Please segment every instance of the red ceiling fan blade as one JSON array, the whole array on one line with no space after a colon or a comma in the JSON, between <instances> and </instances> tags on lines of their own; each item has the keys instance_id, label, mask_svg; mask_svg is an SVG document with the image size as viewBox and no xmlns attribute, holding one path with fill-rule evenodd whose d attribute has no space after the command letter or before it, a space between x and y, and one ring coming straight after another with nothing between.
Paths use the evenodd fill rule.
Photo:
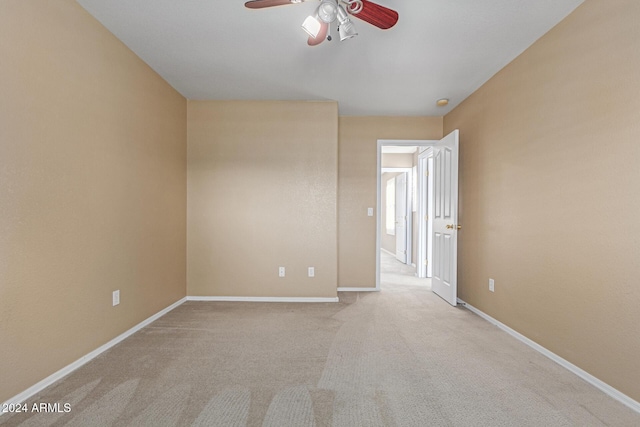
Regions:
<instances>
[{"instance_id":1,"label":"red ceiling fan blade","mask_svg":"<svg viewBox=\"0 0 640 427\"><path fill-rule=\"evenodd\" d=\"M329 24L322 21L320 21L321 25L320 31L319 32L315 38L310 36L308 39L308 45L310 46L314 46L318 45L324 41L327 37L327 36L329 29Z\"/></svg>"},{"instance_id":2,"label":"red ceiling fan blade","mask_svg":"<svg viewBox=\"0 0 640 427\"><path fill-rule=\"evenodd\" d=\"M358 13L352 15L381 29L388 29L392 27L397 23L399 16L397 12L393 10L367 0L362 0L363 6L362 10Z\"/></svg>"},{"instance_id":3,"label":"red ceiling fan blade","mask_svg":"<svg viewBox=\"0 0 640 427\"><path fill-rule=\"evenodd\" d=\"M245 7L252 9L257 9L270 7L291 4L300 3L306 0L253 0L245 2Z\"/></svg>"}]
</instances>

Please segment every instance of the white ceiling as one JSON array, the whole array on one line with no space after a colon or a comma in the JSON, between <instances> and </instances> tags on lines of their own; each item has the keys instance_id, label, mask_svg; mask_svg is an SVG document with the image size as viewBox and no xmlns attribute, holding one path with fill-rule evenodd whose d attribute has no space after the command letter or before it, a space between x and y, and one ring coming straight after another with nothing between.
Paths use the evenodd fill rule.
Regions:
<instances>
[{"instance_id":1,"label":"white ceiling","mask_svg":"<svg viewBox=\"0 0 640 427\"><path fill-rule=\"evenodd\" d=\"M315 47L306 46L307 37L299 25L319 4L315 1L256 10L246 9L242 0L76 0L176 89L188 99L247 100L338 100L341 115L444 115L464 99L577 7L584 0L378 0L379 4L397 10L400 17L396 26L389 30L381 30L359 19L352 19L360 35L340 43L338 36ZM448 107L435 107L438 98L450 98Z\"/></svg>"}]
</instances>

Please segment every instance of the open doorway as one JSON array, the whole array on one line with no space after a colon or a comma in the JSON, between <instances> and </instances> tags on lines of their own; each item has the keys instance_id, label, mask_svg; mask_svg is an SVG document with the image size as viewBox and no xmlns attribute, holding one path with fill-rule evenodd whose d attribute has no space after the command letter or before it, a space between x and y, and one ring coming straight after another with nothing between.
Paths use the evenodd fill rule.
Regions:
<instances>
[{"instance_id":1,"label":"open doorway","mask_svg":"<svg viewBox=\"0 0 640 427\"><path fill-rule=\"evenodd\" d=\"M429 203L429 198L432 193L429 189L429 175L431 147L439 141L423 140L378 140L378 147L377 184L378 182L376 249L376 289L387 283L429 286L429 261L432 247L430 222L428 212L433 203Z\"/></svg>"},{"instance_id":2,"label":"open doorway","mask_svg":"<svg viewBox=\"0 0 640 427\"><path fill-rule=\"evenodd\" d=\"M412 195L413 179L412 169L401 167L383 167L381 171L381 229L379 230L381 237L380 249L397 259L400 263L413 265L413 215L412 208L414 204ZM383 152L383 162L385 157Z\"/></svg>"}]
</instances>

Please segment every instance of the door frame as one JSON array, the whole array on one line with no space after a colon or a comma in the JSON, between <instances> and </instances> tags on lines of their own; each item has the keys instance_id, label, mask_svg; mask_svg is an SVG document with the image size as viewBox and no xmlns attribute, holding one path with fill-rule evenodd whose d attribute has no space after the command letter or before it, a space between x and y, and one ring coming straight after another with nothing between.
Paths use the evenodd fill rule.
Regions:
<instances>
[{"instance_id":1,"label":"door frame","mask_svg":"<svg viewBox=\"0 0 640 427\"><path fill-rule=\"evenodd\" d=\"M377 179L376 224L376 285L375 290L380 292L380 262L381 236L380 232L381 228L381 189L382 161L382 146L407 146L430 147L441 141L439 140L391 140L379 139L377 142L377 165L376 169ZM418 194L420 198L422 192L419 188ZM411 168L406 168L410 171L411 171ZM397 170L399 168L393 168Z\"/></svg>"}]
</instances>

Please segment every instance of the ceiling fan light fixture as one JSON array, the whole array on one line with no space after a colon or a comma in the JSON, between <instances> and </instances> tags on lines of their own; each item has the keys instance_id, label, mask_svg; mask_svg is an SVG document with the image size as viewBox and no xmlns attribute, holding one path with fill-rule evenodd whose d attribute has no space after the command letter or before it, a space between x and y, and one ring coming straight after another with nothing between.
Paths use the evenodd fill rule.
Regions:
<instances>
[{"instance_id":1,"label":"ceiling fan light fixture","mask_svg":"<svg viewBox=\"0 0 640 427\"><path fill-rule=\"evenodd\" d=\"M343 41L354 37L358 34L353 23L350 21L340 25L339 30L340 40Z\"/></svg>"},{"instance_id":2,"label":"ceiling fan light fixture","mask_svg":"<svg viewBox=\"0 0 640 427\"><path fill-rule=\"evenodd\" d=\"M318 19L314 16L308 16L304 21L302 25L303 30L311 37L316 38L319 33L321 28L321 24Z\"/></svg>"},{"instance_id":3,"label":"ceiling fan light fixture","mask_svg":"<svg viewBox=\"0 0 640 427\"><path fill-rule=\"evenodd\" d=\"M329 23L334 22L338 14L338 3L334 0L323 0L321 4L318 6L317 13L319 19L325 23Z\"/></svg>"},{"instance_id":4,"label":"ceiling fan light fixture","mask_svg":"<svg viewBox=\"0 0 640 427\"><path fill-rule=\"evenodd\" d=\"M339 23L339 30L340 40L343 41L347 39L355 37L358 34L356 30L347 13L342 6L338 6L337 16Z\"/></svg>"}]
</instances>

